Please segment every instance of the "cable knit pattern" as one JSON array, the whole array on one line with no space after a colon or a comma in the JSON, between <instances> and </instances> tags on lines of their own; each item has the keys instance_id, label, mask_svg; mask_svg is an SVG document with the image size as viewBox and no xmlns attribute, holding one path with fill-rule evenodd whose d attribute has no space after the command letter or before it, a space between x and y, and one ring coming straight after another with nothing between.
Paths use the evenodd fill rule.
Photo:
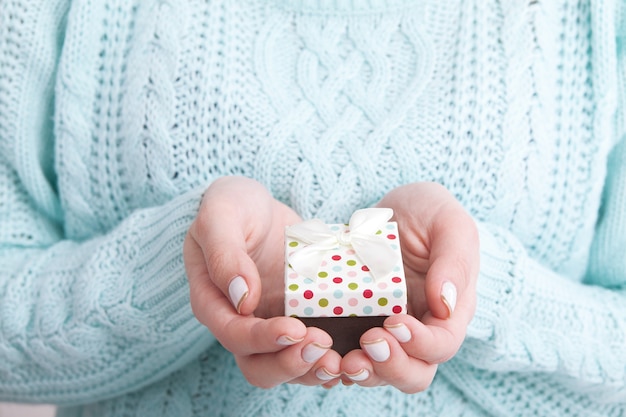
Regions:
<instances>
[{"instance_id":1,"label":"cable knit pattern","mask_svg":"<svg viewBox=\"0 0 626 417\"><path fill-rule=\"evenodd\" d=\"M60 416L343 416L354 415L503 416L548 415L621 416L626 414L626 131L626 5L617 0L479 0L364 0L178 0L0 0L0 400L58 403ZM370 206L394 187L414 181L436 181L448 187L476 220L482 240L477 312L458 356L441 367L432 385L424 394L406 395L392 388L337 387L330 390L288 384L264 391L248 385L231 357L192 315L182 259L182 242L208 183L223 175L244 175L261 181L278 198L307 218L319 217L328 222L346 221L355 209Z\"/></svg>"}]
</instances>

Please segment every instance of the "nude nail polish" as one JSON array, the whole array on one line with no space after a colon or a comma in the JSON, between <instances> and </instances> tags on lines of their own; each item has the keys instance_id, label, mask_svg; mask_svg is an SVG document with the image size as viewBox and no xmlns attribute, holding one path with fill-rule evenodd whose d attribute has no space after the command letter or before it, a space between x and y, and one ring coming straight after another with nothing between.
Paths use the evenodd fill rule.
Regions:
<instances>
[{"instance_id":1,"label":"nude nail polish","mask_svg":"<svg viewBox=\"0 0 626 417\"><path fill-rule=\"evenodd\" d=\"M244 278L240 276L235 276L231 281L229 285L229 294L231 302L237 311L237 313L240 313L241 306L247 297L249 291L248 287Z\"/></svg>"},{"instance_id":2,"label":"nude nail polish","mask_svg":"<svg viewBox=\"0 0 626 417\"><path fill-rule=\"evenodd\" d=\"M449 311L449 316L451 316L454 311L456 306L457 296L457 290L455 286L452 282L447 281L443 283L441 291L441 298L444 303Z\"/></svg>"},{"instance_id":3,"label":"nude nail polish","mask_svg":"<svg viewBox=\"0 0 626 417\"><path fill-rule=\"evenodd\" d=\"M361 343L363 348L366 352L370 358L377 362L385 362L390 356L390 347L385 339L378 339L373 341L365 341Z\"/></svg>"},{"instance_id":4,"label":"nude nail polish","mask_svg":"<svg viewBox=\"0 0 626 417\"><path fill-rule=\"evenodd\" d=\"M369 371L366 369L361 369L361 370L355 373L351 374L345 374L349 379L355 382L360 382L366 380L370 375Z\"/></svg>"},{"instance_id":5,"label":"nude nail polish","mask_svg":"<svg viewBox=\"0 0 626 417\"><path fill-rule=\"evenodd\" d=\"M324 346L320 344L314 342L307 345L303 348L302 353L302 358L305 362L310 363L314 363L324 355L330 348L330 346Z\"/></svg>"},{"instance_id":6,"label":"nude nail polish","mask_svg":"<svg viewBox=\"0 0 626 417\"><path fill-rule=\"evenodd\" d=\"M394 325L384 325L384 328L388 331L401 343L405 343L411 340L412 336L410 331L404 323L399 323Z\"/></svg>"}]
</instances>

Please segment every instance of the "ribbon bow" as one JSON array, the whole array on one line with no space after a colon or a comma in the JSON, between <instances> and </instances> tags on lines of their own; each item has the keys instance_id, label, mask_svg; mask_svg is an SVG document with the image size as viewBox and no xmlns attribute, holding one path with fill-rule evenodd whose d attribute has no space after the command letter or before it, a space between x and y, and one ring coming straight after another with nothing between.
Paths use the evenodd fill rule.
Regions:
<instances>
[{"instance_id":1,"label":"ribbon bow","mask_svg":"<svg viewBox=\"0 0 626 417\"><path fill-rule=\"evenodd\" d=\"M349 230L336 232L319 219L309 220L286 228L286 236L298 240L308 245L291 254L289 262L294 270L303 276L314 279L318 274L320 265L326 253L341 246L351 246L363 265L367 265L374 280L383 279L392 271L398 260L398 255L389 245L387 239L376 232L382 229L393 214L392 208L369 208L355 211L349 220Z\"/></svg>"}]
</instances>

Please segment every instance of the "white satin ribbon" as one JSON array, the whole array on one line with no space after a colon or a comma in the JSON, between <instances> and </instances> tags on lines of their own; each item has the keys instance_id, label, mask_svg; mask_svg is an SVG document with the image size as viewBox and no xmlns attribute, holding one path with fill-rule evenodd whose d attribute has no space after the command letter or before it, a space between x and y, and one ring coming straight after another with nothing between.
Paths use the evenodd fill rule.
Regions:
<instances>
[{"instance_id":1,"label":"white satin ribbon","mask_svg":"<svg viewBox=\"0 0 626 417\"><path fill-rule=\"evenodd\" d=\"M398 260L398 255L389 245L385 235L377 234L378 231L383 229L388 221L393 215L393 210L388 208L369 208L355 211L349 220L349 231L332 231L328 225L318 219L309 220L286 228L286 236L295 239L307 244L290 255L289 263L296 272L305 277L316 279L322 262L328 251L335 250L340 246L351 246L362 264L367 266L374 280L381 280L391 273Z\"/></svg>"}]
</instances>

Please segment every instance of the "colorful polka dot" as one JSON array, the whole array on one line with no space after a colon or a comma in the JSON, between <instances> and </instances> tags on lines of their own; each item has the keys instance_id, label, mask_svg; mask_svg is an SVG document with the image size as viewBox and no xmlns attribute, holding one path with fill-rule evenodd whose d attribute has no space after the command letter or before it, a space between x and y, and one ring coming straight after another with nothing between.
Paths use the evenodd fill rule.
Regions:
<instances>
[{"instance_id":1,"label":"colorful polka dot","mask_svg":"<svg viewBox=\"0 0 626 417\"><path fill-rule=\"evenodd\" d=\"M292 247L296 247L300 244L296 241L291 241L290 243L289 241L289 246Z\"/></svg>"},{"instance_id":2,"label":"colorful polka dot","mask_svg":"<svg viewBox=\"0 0 626 417\"><path fill-rule=\"evenodd\" d=\"M348 286L349 289L354 291L355 290L358 288L358 284L356 283L352 283L348 284Z\"/></svg>"},{"instance_id":3,"label":"colorful polka dot","mask_svg":"<svg viewBox=\"0 0 626 417\"><path fill-rule=\"evenodd\" d=\"M378 305L381 306L385 306L389 303L388 302L387 298L383 297L382 297L378 299Z\"/></svg>"},{"instance_id":4,"label":"colorful polka dot","mask_svg":"<svg viewBox=\"0 0 626 417\"><path fill-rule=\"evenodd\" d=\"M318 273L318 277L321 278L325 278L329 275L327 274L329 273L322 271Z\"/></svg>"},{"instance_id":5,"label":"colorful polka dot","mask_svg":"<svg viewBox=\"0 0 626 417\"><path fill-rule=\"evenodd\" d=\"M388 234L387 237L387 239L391 240L395 240L397 238L396 235L392 234Z\"/></svg>"},{"instance_id":6,"label":"colorful polka dot","mask_svg":"<svg viewBox=\"0 0 626 417\"><path fill-rule=\"evenodd\" d=\"M368 315L372 313L373 309L371 306L365 306L363 309L363 313L366 315Z\"/></svg>"},{"instance_id":7,"label":"colorful polka dot","mask_svg":"<svg viewBox=\"0 0 626 417\"><path fill-rule=\"evenodd\" d=\"M309 290L307 290L303 293L303 297L306 299L312 299L314 295L313 291Z\"/></svg>"},{"instance_id":8,"label":"colorful polka dot","mask_svg":"<svg viewBox=\"0 0 626 417\"><path fill-rule=\"evenodd\" d=\"M343 308L340 306L336 306L335 308L334 306L333 313L336 315L341 315L343 312Z\"/></svg>"},{"instance_id":9,"label":"colorful polka dot","mask_svg":"<svg viewBox=\"0 0 626 417\"><path fill-rule=\"evenodd\" d=\"M393 313L398 314L402 313L403 309L401 306L397 305L394 305L392 309Z\"/></svg>"},{"instance_id":10,"label":"colorful polka dot","mask_svg":"<svg viewBox=\"0 0 626 417\"><path fill-rule=\"evenodd\" d=\"M289 290L293 291L297 291L299 287L297 284L292 284L288 286Z\"/></svg>"},{"instance_id":11,"label":"colorful polka dot","mask_svg":"<svg viewBox=\"0 0 626 417\"><path fill-rule=\"evenodd\" d=\"M296 299L292 299L288 301L290 306L295 308L296 307L299 305L299 301Z\"/></svg>"},{"instance_id":12,"label":"colorful polka dot","mask_svg":"<svg viewBox=\"0 0 626 417\"><path fill-rule=\"evenodd\" d=\"M337 299L341 299L343 296L343 291L339 290L335 290L337 291L334 291L333 296Z\"/></svg>"},{"instance_id":13,"label":"colorful polka dot","mask_svg":"<svg viewBox=\"0 0 626 417\"><path fill-rule=\"evenodd\" d=\"M392 280L392 282L397 283L401 283L402 281L403 280L399 277L393 277Z\"/></svg>"},{"instance_id":14,"label":"colorful polka dot","mask_svg":"<svg viewBox=\"0 0 626 417\"><path fill-rule=\"evenodd\" d=\"M355 298L351 298L348 300L348 304L353 307L358 305L358 300Z\"/></svg>"},{"instance_id":15,"label":"colorful polka dot","mask_svg":"<svg viewBox=\"0 0 626 417\"><path fill-rule=\"evenodd\" d=\"M310 307L306 307L304 310L305 315L310 316L314 314L314 309Z\"/></svg>"},{"instance_id":16,"label":"colorful polka dot","mask_svg":"<svg viewBox=\"0 0 626 417\"><path fill-rule=\"evenodd\" d=\"M404 292L400 289L395 289L393 292L393 296L396 298L401 298L404 294Z\"/></svg>"},{"instance_id":17,"label":"colorful polka dot","mask_svg":"<svg viewBox=\"0 0 626 417\"><path fill-rule=\"evenodd\" d=\"M373 291L369 289L367 289L363 291L363 297L367 299L372 298L373 294Z\"/></svg>"},{"instance_id":18,"label":"colorful polka dot","mask_svg":"<svg viewBox=\"0 0 626 417\"><path fill-rule=\"evenodd\" d=\"M339 284L343 282L343 279L340 277L335 277L334 279L333 277L333 282L337 284Z\"/></svg>"},{"instance_id":19,"label":"colorful polka dot","mask_svg":"<svg viewBox=\"0 0 626 417\"><path fill-rule=\"evenodd\" d=\"M355 266L357 262L354 260L349 260L345 263L349 266Z\"/></svg>"},{"instance_id":20,"label":"colorful polka dot","mask_svg":"<svg viewBox=\"0 0 626 417\"><path fill-rule=\"evenodd\" d=\"M321 298L318 303L320 307L327 307L329 303L328 299L324 298Z\"/></svg>"},{"instance_id":21,"label":"colorful polka dot","mask_svg":"<svg viewBox=\"0 0 626 417\"><path fill-rule=\"evenodd\" d=\"M340 255L333 255L332 258L333 259L331 260L338 261L342 259Z\"/></svg>"},{"instance_id":22,"label":"colorful polka dot","mask_svg":"<svg viewBox=\"0 0 626 417\"><path fill-rule=\"evenodd\" d=\"M363 265L361 268L361 270L365 272L369 272L371 270L367 267L369 266Z\"/></svg>"},{"instance_id":23,"label":"colorful polka dot","mask_svg":"<svg viewBox=\"0 0 626 417\"><path fill-rule=\"evenodd\" d=\"M335 266L331 269L335 272L341 272L343 268L340 266Z\"/></svg>"}]
</instances>

